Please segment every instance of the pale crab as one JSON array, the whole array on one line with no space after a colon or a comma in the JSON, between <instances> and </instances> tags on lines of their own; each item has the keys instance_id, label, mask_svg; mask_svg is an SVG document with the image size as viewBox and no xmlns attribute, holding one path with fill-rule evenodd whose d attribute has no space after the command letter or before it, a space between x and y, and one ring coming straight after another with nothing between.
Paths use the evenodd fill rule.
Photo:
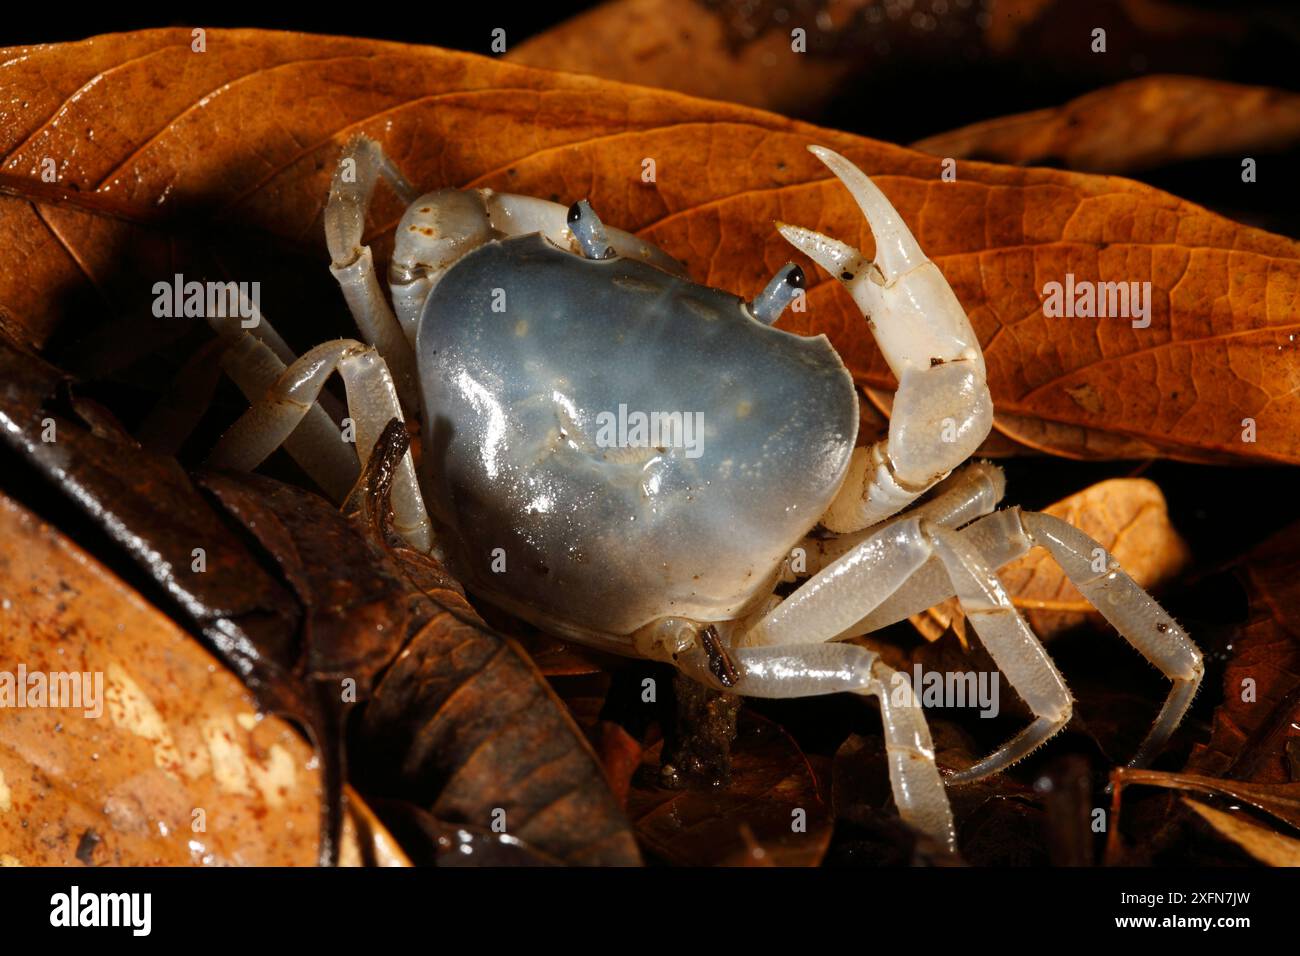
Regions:
<instances>
[{"instance_id":1,"label":"pale crab","mask_svg":"<svg viewBox=\"0 0 1300 956\"><path fill-rule=\"evenodd\" d=\"M994 572L1035 546L1045 547L1078 589L1174 685L1133 763L1148 761L1179 724L1203 676L1201 654L1182 629L1093 539L1054 516L996 508L1005 488L1001 470L981 461L956 471L986 439L994 415L979 341L953 291L878 187L847 159L823 147L809 147L851 192L876 237L874 262L841 241L781 223L780 234L837 279L855 300L898 382L887 438L855 449L859 409L853 380L826 338L792 335L772 325L804 284L801 269L787 264L752 302L688 281L676 260L629 233L605 228L586 201L571 206L488 190L417 192L374 142L360 137L345 146L323 215L333 271L364 340L327 341L295 359L265 322L251 335L224 321L213 323L234 339L223 364L253 403L212 452L211 465L252 470L282 444L328 493L342 497L388 421L417 415L422 422L421 462L406 451L392 487L394 525L413 548L437 554L472 592L556 635L617 653L666 660L700 682L751 697L799 697L847 691L879 697L894 797L902 819L951 849L955 841L953 819L923 713L908 685L873 652L843 639L873 631L956 595L995 663L1035 715L1025 731L947 782L968 782L1001 770L1045 742L1071 719L1072 699L1065 682ZM704 426L696 456L673 443L600 442L597 419L622 407L660 414L676 427L697 410ZM397 230L386 299L362 234L368 207L381 177L408 205ZM340 373L355 434L355 454L319 400L327 377ZM808 580L782 600L773 588L802 576Z\"/></svg>"}]
</instances>

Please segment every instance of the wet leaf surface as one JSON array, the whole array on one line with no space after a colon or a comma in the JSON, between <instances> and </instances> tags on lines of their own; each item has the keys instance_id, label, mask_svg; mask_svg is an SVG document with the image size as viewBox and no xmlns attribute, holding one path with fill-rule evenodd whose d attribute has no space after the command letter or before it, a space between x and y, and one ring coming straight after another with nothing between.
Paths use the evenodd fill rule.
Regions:
<instances>
[{"instance_id":1,"label":"wet leaf surface","mask_svg":"<svg viewBox=\"0 0 1300 956\"><path fill-rule=\"evenodd\" d=\"M1228 813L1184 797L1184 803L1195 811L1220 834L1236 843L1258 860L1272 866L1300 866L1300 841L1252 823L1245 819L1239 814Z\"/></svg>"}]
</instances>

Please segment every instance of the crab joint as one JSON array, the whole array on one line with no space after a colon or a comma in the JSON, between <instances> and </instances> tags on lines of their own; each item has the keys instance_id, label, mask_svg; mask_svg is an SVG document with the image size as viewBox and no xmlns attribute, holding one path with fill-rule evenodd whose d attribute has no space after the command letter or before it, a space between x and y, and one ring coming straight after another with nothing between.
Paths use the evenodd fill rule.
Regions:
<instances>
[{"instance_id":1,"label":"crab joint","mask_svg":"<svg viewBox=\"0 0 1300 956\"><path fill-rule=\"evenodd\" d=\"M588 201L584 199L573 204L568 210L567 221L570 230L578 244L584 257L595 260L609 259L615 255L615 251L609 241L606 229Z\"/></svg>"},{"instance_id":2,"label":"crab joint","mask_svg":"<svg viewBox=\"0 0 1300 956\"><path fill-rule=\"evenodd\" d=\"M806 288L806 276L802 269L794 263L787 263L772 279L751 304L751 311L758 320L768 325L773 324L790 304Z\"/></svg>"},{"instance_id":3,"label":"crab joint","mask_svg":"<svg viewBox=\"0 0 1300 956\"><path fill-rule=\"evenodd\" d=\"M699 637L701 646L708 657L709 670L724 688L729 689L735 686L742 676L738 668L727 652L716 627L709 625L701 631Z\"/></svg>"}]
</instances>

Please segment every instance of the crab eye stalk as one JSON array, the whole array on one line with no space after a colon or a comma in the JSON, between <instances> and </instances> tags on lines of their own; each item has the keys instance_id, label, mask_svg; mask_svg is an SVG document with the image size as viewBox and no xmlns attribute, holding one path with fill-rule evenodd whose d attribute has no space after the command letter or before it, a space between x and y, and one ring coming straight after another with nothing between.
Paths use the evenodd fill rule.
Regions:
<instances>
[{"instance_id":1,"label":"crab eye stalk","mask_svg":"<svg viewBox=\"0 0 1300 956\"><path fill-rule=\"evenodd\" d=\"M588 201L584 199L573 204L568 210L567 223L584 257L595 260L611 259L616 254L609 241L604 225L596 214Z\"/></svg>"},{"instance_id":2,"label":"crab eye stalk","mask_svg":"<svg viewBox=\"0 0 1300 956\"><path fill-rule=\"evenodd\" d=\"M767 325L773 324L790 304L806 288L806 278L802 268L793 263L787 263L770 281L759 295L751 302L751 310L757 319Z\"/></svg>"}]
</instances>

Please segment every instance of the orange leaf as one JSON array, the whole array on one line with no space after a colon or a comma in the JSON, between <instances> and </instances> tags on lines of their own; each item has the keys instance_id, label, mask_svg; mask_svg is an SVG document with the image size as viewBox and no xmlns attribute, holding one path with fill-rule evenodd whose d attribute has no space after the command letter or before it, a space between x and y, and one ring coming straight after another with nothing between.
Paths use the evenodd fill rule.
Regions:
<instances>
[{"instance_id":1,"label":"orange leaf","mask_svg":"<svg viewBox=\"0 0 1300 956\"><path fill-rule=\"evenodd\" d=\"M965 163L956 182L943 182L936 157L742 107L510 64L466 54L382 42L239 30L209 30L207 53L192 54L189 31L171 28L5 53L0 78L13 104L0 118L0 228L12 253L0 269L0 314L35 343L46 342L73 302L107 300L113 312L148 315L151 283L171 276L184 249L173 234L184 227L219 261L250 260L249 240L261 234L315 250L313 281L326 282L319 216L339 146L358 132L378 138L412 181L425 188L485 186L569 202L587 195L608 222L636 231L684 261L697 280L750 297L791 254L772 226L775 218L817 228L872 251L870 232L845 191L803 147L817 141L839 150L874 176L952 283L984 346L998 412L1142 440L1170 457L1200 458L1210 454L1300 463L1300 372L1295 315L1300 288L1300 247L1292 240L1235 224L1161 191L1111 177ZM809 289L809 311L787 316L786 327L801 333L826 332L862 385L889 389L893 381L852 301L820 273ZM1041 307L1045 286L1071 274L1079 282L1151 282L1151 325L1139 330L1126 319L1047 318ZM385 194L372 211L371 237L384 247L401 209ZM1242 440L1246 418L1255 422L1256 441ZM654 182L642 181L645 159L654 159ZM51 157L59 182L41 182Z\"/></svg>"}]
</instances>

